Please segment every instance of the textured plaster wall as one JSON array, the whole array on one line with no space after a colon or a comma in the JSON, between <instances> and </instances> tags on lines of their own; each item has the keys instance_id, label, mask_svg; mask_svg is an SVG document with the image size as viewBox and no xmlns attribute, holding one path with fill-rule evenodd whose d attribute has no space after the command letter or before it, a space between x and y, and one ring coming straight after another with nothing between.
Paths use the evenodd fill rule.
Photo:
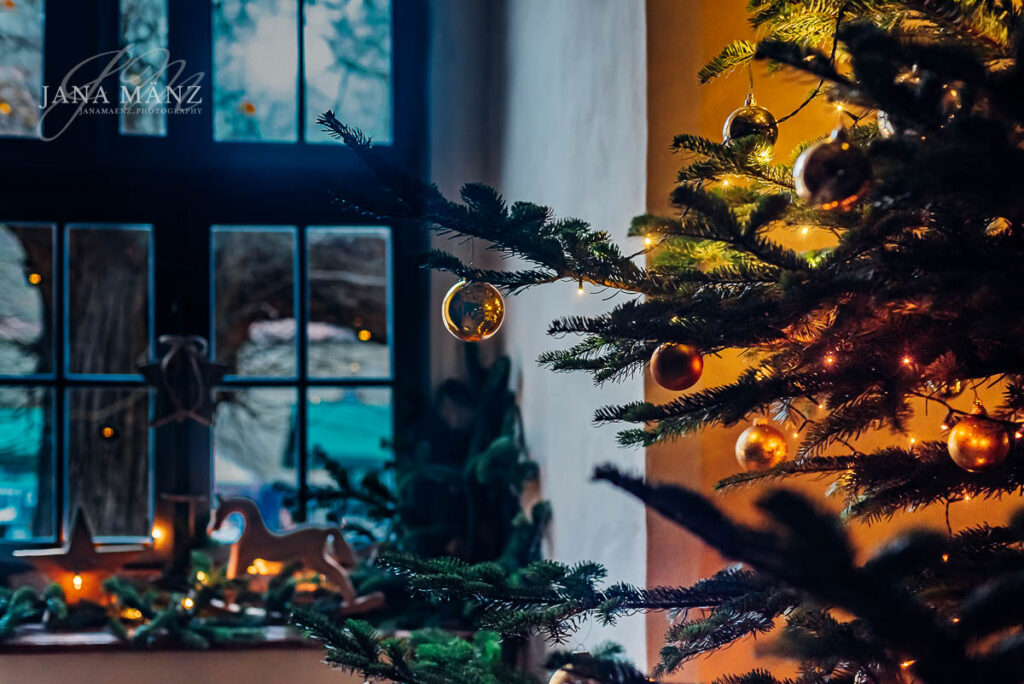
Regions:
<instances>
[{"instance_id":1,"label":"textured plaster wall","mask_svg":"<svg viewBox=\"0 0 1024 684\"><path fill-rule=\"evenodd\" d=\"M509 200L529 200L552 206L560 216L581 217L624 239L630 217L643 212L646 187L646 61L644 3L640 0L517 0L497 1L441 0L434 2L432 164L435 180L449 194L464 180L484 179L496 185ZM591 422L594 409L604 404L639 400L644 392L641 378L597 389L585 374L555 374L535 364L538 353L573 341L552 339L544 333L548 323L559 316L602 312L621 299L606 302L600 292L579 298L574 284L558 284L509 299L505 325L496 341L512 356L531 455L542 464L542 495L552 500L556 512L548 552L555 559L572 562L590 558L607 564L611 578L643 584L645 577L645 521L642 507L606 486L588 482L594 464L611 461L637 472L643 468L643 451L624 451L614 444L614 428L595 429ZM644 620L637 616L609 629L584 627L575 646L592 646L609 639L623 643L642 666L645 659ZM435 326L434 338L435 380L452 367L452 345ZM435 308L453 278L437 276L431 289ZM473 25L483 27L472 37L464 32ZM477 263L485 260L478 246Z\"/></svg>"}]
</instances>

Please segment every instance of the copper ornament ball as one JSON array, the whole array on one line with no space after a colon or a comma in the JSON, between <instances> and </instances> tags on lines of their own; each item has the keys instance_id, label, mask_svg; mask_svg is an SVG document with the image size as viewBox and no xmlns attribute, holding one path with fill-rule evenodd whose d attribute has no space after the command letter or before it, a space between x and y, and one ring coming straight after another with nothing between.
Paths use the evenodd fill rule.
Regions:
<instances>
[{"instance_id":1,"label":"copper ornament ball","mask_svg":"<svg viewBox=\"0 0 1024 684\"><path fill-rule=\"evenodd\" d=\"M949 434L947 444L950 457L960 467L970 472L983 472L998 466L1006 459L1010 448L1009 433L1001 423L987 419L985 410L981 406L977 406L972 414L959 421Z\"/></svg>"},{"instance_id":2,"label":"copper ornament ball","mask_svg":"<svg viewBox=\"0 0 1024 684\"><path fill-rule=\"evenodd\" d=\"M752 425L742 432L736 443L735 452L737 460L746 471L754 471L763 470L776 466L787 458L787 445L784 435L765 420L759 419Z\"/></svg>"},{"instance_id":3,"label":"copper ornament ball","mask_svg":"<svg viewBox=\"0 0 1024 684\"><path fill-rule=\"evenodd\" d=\"M840 127L834 130L829 140L809 147L798 158L793 169L794 184L798 196L806 202L825 210L847 210L862 197L870 185L872 177L871 165L866 155L852 143L845 128Z\"/></svg>"},{"instance_id":4,"label":"copper ornament ball","mask_svg":"<svg viewBox=\"0 0 1024 684\"><path fill-rule=\"evenodd\" d=\"M690 345L671 343L663 343L652 355L650 365L652 375L657 383L663 388L673 391L680 391L690 388L701 378L703 367L703 359L696 347Z\"/></svg>"},{"instance_id":5,"label":"copper ornament ball","mask_svg":"<svg viewBox=\"0 0 1024 684\"><path fill-rule=\"evenodd\" d=\"M776 120L769 110L756 104L752 96L748 96L743 107L738 108L731 113L725 122L723 128L723 141L727 143L735 139L754 135L762 137L772 144L776 142L778 135L778 128Z\"/></svg>"},{"instance_id":6,"label":"copper ornament ball","mask_svg":"<svg viewBox=\"0 0 1024 684\"><path fill-rule=\"evenodd\" d=\"M494 286L488 283L461 280L448 291L442 303L442 317L447 330L458 339L469 342L474 342L488 339L498 331L504 319L505 308L501 294Z\"/></svg>"}]
</instances>

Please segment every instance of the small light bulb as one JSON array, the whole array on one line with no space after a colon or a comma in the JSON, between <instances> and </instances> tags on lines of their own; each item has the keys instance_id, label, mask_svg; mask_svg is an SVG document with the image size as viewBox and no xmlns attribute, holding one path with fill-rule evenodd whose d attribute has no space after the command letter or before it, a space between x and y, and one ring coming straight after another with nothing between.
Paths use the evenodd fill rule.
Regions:
<instances>
[{"instance_id":1,"label":"small light bulb","mask_svg":"<svg viewBox=\"0 0 1024 684\"><path fill-rule=\"evenodd\" d=\"M644 239L644 244L648 246L650 246L653 242L653 240L651 236L645 236Z\"/></svg>"},{"instance_id":2,"label":"small light bulb","mask_svg":"<svg viewBox=\"0 0 1024 684\"><path fill-rule=\"evenodd\" d=\"M837 112L841 113L844 111L844 107L843 103L835 103L835 107Z\"/></svg>"},{"instance_id":3,"label":"small light bulb","mask_svg":"<svg viewBox=\"0 0 1024 684\"><path fill-rule=\"evenodd\" d=\"M902 359L902 363L905 365L909 365L913 362L912 361L911 357L905 355Z\"/></svg>"},{"instance_id":4,"label":"small light bulb","mask_svg":"<svg viewBox=\"0 0 1024 684\"><path fill-rule=\"evenodd\" d=\"M83 579L80 574L76 573L72 579L72 584L75 590L81 590L83 583Z\"/></svg>"},{"instance_id":5,"label":"small light bulb","mask_svg":"<svg viewBox=\"0 0 1024 684\"><path fill-rule=\"evenodd\" d=\"M830 354L826 354L824 358L824 363L827 365L832 365L835 363L835 359L834 355Z\"/></svg>"},{"instance_id":6,"label":"small light bulb","mask_svg":"<svg viewBox=\"0 0 1024 684\"><path fill-rule=\"evenodd\" d=\"M1016 431L1013 436L1017 439L1021 439L1024 435L1021 431Z\"/></svg>"},{"instance_id":7,"label":"small light bulb","mask_svg":"<svg viewBox=\"0 0 1024 684\"><path fill-rule=\"evenodd\" d=\"M728 179L724 179L722 182L723 187L724 186L728 186L729 185L729 181Z\"/></svg>"},{"instance_id":8,"label":"small light bulb","mask_svg":"<svg viewBox=\"0 0 1024 684\"><path fill-rule=\"evenodd\" d=\"M151 531L151 537L155 542L159 542L164 538L165 534L163 529L159 526L154 526Z\"/></svg>"},{"instance_id":9,"label":"small light bulb","mask_svg":"<svg viewBox=\"0 0 1024 684\"><path fill-rule=\"evenodd\" d=\"M801 228L801 234L803 235L807 235L809 232L809 227L805 226Z\"/></svg>"},{"instance_id":10,"label":"small light bulb","mask_svg":"<svg viewBox=\"0 0 1024 684\"><path fill-rule=\"evenodd\" d=\"M903 669L907 669L916 663L916 660L907 660L900 663L900 667Z\"/></svg>"},{"instance_id":11,"label":"small light bulb","mask_svg":"<svg viewBox=\"0 0 1024 684\"><path fill-rule=\"evenodd\" d=\"M580 283L577 290L577 294L582 297L585 293L585 290L583 285L584 284Z\"/></svg>"},{"instance_id":12,"label":"small light bulb","mask_svg":"<svg viewBox=\"0 0 1024 684\"><path fill-rule=\"evenodd\" d=\"M194 600L190 597L185 597L181 603L182 607L187 610L191 610L194 605Z\"/></svg>"},{"instance_id":13,"label":"small light bulb","mask_svg":"<svg viewBox=\"0 0 1024 684\"><path fill-rule=\"evenodd\" d=\"M941 557L943 563L948 563L949 559L949 555L948 553L944 553Z\"/></svg>"},{"instance_id":14,"label":"small light bulb","mask_svg":"<svg viewBox=\"0 0 1024 684\"><path fill-rule=\"evenodd\" d=\"M954 624L956 624L960 622L960 618L958 617L953 617L950 621Z\"/></svg>"},{"instance_id":15,"label":"small light bulb","mask_svg":"<svg viewBox=\"0 0 1024 684\"><path fill-rule=\"evenodd\" d=\"M372 335L371 331L367 329L363 329L358 332L357 336L360 341L368 341L371 339Z\"/></svg>"},{"instance_id":16,"label":"small light bulb","mask_svg":"<svg viewBox=\"0 0 1024 684\"><path fill-rule=\"evenodd\" d=\"M201 583L205 583L207 579L207 574L202 570L196 572L196 580Z\"/></svg>"},{"instance_id":17,"label":"small light bulb","mask_svg":"<svg viewBox=\"0 0 1024 684\"><path fill-rule=\"evenodd\" d=\"M29 283L33 285L37 285L41 283L43 277L38 273L30 273L27 278Z\"/></svg>"}]
</instances>

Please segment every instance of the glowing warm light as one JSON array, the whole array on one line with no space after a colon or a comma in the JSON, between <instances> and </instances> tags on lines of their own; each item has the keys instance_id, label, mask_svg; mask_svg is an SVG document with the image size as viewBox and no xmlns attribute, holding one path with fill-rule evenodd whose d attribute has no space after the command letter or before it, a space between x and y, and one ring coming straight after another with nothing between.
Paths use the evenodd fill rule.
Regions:
<instances>
[{"instance_id":1,"label":"glowing warm light","mask_svg":"<svg viewBox=\"0 0 1024 684\"><path fill-rule=\"evenodd\" d=\"M165 538L165 532L163 528L159 526L154 526L151 531L151 538L156 542L158 542Z\"/></svg>"},{"instance_id":2,"label":"glowing warm light","mask_svg":"<svg viewBox=\"0 0 1024 684\"><path fill-rule=\"evenodd\" d=\"M12 109L9 103L5 102L0 102L0 115L8 115L11 113Z\"/></svg>"},{"instance_id":3,"label":"glowing warm light","mask_svg":"<svg viewBox=\"0 0 1024 684\"><path fill-rule=\"evenodd\" d=\"M941 557L943 563L947 563L949 560L949 555L948 553L944 553Z\"/></svg>"},{"instance_id":4,"label":"glowing warm light","mask_svg":"<svg viewBox=\"0 0 1024 684\"><path fill-rule=\"evenodd\" d=\"M915 445L917 440L913 437L911 437L909 441L911 446Z\"/></svg>"},{"instance_id":5,"label":"glowing warm light","mask_svg":"<svg viewBox=\"0 0 1024 684\"><path fill-rule=\"evenodd\" d=\"M184 609L188 610L192 609L194 605L194 600L190 597L186 597L182 600L181 604Z\"/></svg>"},{"instance_id":6,"label":"glowing warm light","mask_svg":"<svg viewBox=\"0 0 1024 684\"><path fill-rule=\"evenodd\" d=\"M120 616L125 619L132 620L137 620L143 617L142 613L139 609L128 607L130 608L125 608L121 611Z\"/></svg>"},{"instance_id":7,"label":"glowing warm light","mask_svg":"<svg viewBox=\"0 0 1024 684\"><path fill-rule=\"evenodd\" d=\"M109 426L105 426L101 428L101 436L105 439L112 439L116 433L113 427Z\"/></svg>"},{"instance_id":8,"label":"glowing warm light","mask_svg":"<svg viewBox=\"0 0 1024 684\"><path fill-rule=\"evenodd\" d=\"M30 273L27 278L29 283L33 285L37 285L41 283L43 277L38 273ZM2 111L2 106L0 106L0 111Z\"/></svg>"},{"instance_id":9,"label":"glowing warm light","mask_svg":"<svg viewBox=\"0 0 1024 684\"><path fill-rule=\"evenodd\" d=\"M577 294L582 297L585 293L585 290L583 285L584 284L580 283L577 290Z\"/></svg>"},{"instance_id":10,"label":"glowing warm light","mask_svg":"<svg viewBox=\"0 0 1024 684\"><path fill-rule=\"evenodd\" d=\"M801 234L803 235L807 235L809 232L809 227L805 226L801 228Z\"/></svg>"},{"instance_id":11,"label":"glowing warm light","mask_svg":"<svg viewBox=\"0 0 1024 684\"><path fill-rule=\"evenodd\" d=\"M817 406L818 409L821 410L825 408L824 405L825 404L819 403Z\"/></svg>"},{"instance_id":12,"label":"glowing warm light","mask_svg":"<svg viewBox=\"0 0 1024 684\"><path fill-rule=\"evenodd\" d=\"M960 618L958 617L953 617L950 621L954 624L956 624L960 622Z\"/></svg>"},{"instance_id":13,"label":"glowing warm light","mask_svg":"<svg viewBox=\"0 0 1024 684\"><path fill-rule=\"evenodd\" d=\"M916 660L907 660L900 663L900 667L903 669L906 669L910 667L916 663Z\"/></svg>"},{"instance_id":14,"label":"glowing warm light","mask_svg":"<svg viewBox=\"0 0 1024 684\"><path fill-rule=\"evenodd\" d=\"M963 500L966 502L972 501L971 500L971 496L969 495L965 495Z\"/></svg>"},{"instance_id":15,"label":"glowing warm light","mask_svg":"<svg viewBox=\"0 0 1024 684\"><path fill-rule=\"evenodd\" d=\"M72 584L75 590L81 590L83 583L83 579L81 575L76 573L72 579Z\"/></svg>"},{"instance_id":16,"label":"glowing warm light","mask_svg":"<svg viewBox=\"0 0 1024 684\"><path fill-rule=\"evenodd\" d=\"M835 358L833 354L827 354L824 358L824 363L827 365L833 365L835 362Z\"/></svg>"},{"instance_id":17,"label":"glowing warm light","mask_svg":"<svg viewBox=\"0 0 1024 684\"><path fill-rule=\"evenodd\" d=\"M837 112L841 113L844 112L844 105L841 103L835 103L835 107Z\"/></svg>"},{"instance_id":18,"label":"glowing warm light","mask_svg":"<svg viewBox=\"0 0 1024 684\"><path fill-rule=\"evenodd\" d=\"M363 329L358 332L358 339L361 341L370 341L372 334L368 329Z\"/></svg>"},{"instance_id":19,"label":"glowing warm light","mask_svg":"<svg viewBox=\"0 0 1024 684\"><path fill-rule=\"evenodd\" d=\"M247 569L247 574L258 575L267 575L280 573L283 568L283 563L274 561L268 561L262 558L256 558L253 562Z\"/></svg>"},{"instance_id":20,"label":"glowing warm light","mask_svg":"<svg viewBox=\"0 0 1024 684\"><path fill-rule=\"evenodd\" d=\"M201 571L197 571L195 576L197 581L201 583L205 583L208 577L206 573L200 570Z\"/></svg>"},{"instance_id":21,"label":"glowing warm light","mask_svg":"<svg viewBox=\"0 0 1024 684\"><path fill-rule=\"evenodd\" d=\"M913 362L912 361L911 357L905 355L902 359L902 363L905 365L909 365Z\"/></svg>"},{"instance_id":22,"label":"glowing warm light","mask_svg":"<svg viewBox=\"0 0 1024 684\"><path fill-rule=\"evenodd\" d=\"M944 431L948 430L951 428L950 427L947 423L943 423L940 425L940 429Z\"/></svg>"},{"instance_id":23,"label":"glowing warm light","mask_svg":"<svg viewBox=\"0 0 1024 684\"><path fill-rule=\"evenodd\" d=\"M793 438L798 438L799 436L799 432L795 431L791 433Z\"/></svg>"},{"instance_id":24,"label":"glowing warm light","mask_svg":"<svg viewBox=\"0 0 1024 684\"><path fill-rule=\"evenodd\" d=\"M850 149L850 144L846 142L842 142L844 143L841 143L841 149L845 151Z\"/></svg>"},{"instance_id":25,"label":"glowing warm light","mask_svg":"<svg viewBox=\"0 0 1024 684\"><path fill-rule=\"evenodd\" d=\"M1017 439L1021 439L1024 435L1021 431L1018 431L1014 433L1014 437Z\"/></svg>"},{"instance_id":26,"label":"glowing warm light","mask_svg":"<svg viewBox=\"0 0 1024 684\"><path fill-rule=\"evenodd\" d=\"M729 181L728 179L724 179L722 182L723 187L724 186L728 186L729 185Z\"/></svg>"},{"instance_id":27,"label":"glowing warm light","mask_svg":"<svg viewBox=\"0 0 1024 684\"><path fill-rule=\"evenodd\" d=\"M649 246L653 243L653 239L649 236L645 236L644 240L644 244L648 246Z\"/></svg>"}]
</instances>

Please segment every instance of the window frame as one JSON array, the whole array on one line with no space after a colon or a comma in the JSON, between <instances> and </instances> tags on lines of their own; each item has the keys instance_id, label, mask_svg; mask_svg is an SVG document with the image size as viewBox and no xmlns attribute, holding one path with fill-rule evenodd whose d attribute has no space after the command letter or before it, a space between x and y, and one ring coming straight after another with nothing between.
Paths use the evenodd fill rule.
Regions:
<instances>
[{"instance_id":1,"label":"window frame","mask_svg":"<svg viewBox=\"0 0 1024 684\"><path fill-rule=\"evenodd\" d=\"M296 225L300 293L296 320L306 320L308 287L304 277L308 227L358 227L378 224L332 202L332 191L376 194L380 183L355 153L339 144L306 143L303 133L306 95L300 86L297 142L213 141L212 16L208 2L168 0L169 49L172 59L185 59L188 74L202 70L203 113L168 117L165 137L119 133L119 116L81 117L62 135L51 143L29 138L0 138L9 181L0 192L0 220L12 223L41 223L55 226L55 345L52 376L0 376L0 385L53 385L59 420L66 421L65 386L143 386L142 376L100 377L67 374L65 362L66 234L68 224L151 224L151 337L197 333L211 340L211 228L216 225ZM392 378L309 378L304 347L297 357L300 372L295 380L227 380L223 385L295 386L298 391L301 478L308 470L306 405L308 386L392 386L392 425L411 411L429 383L429 340L426 311L428 274L417 266L428 240L413 222L379 223L390 229L389 333ZM427 169L427 0L392 0L392 143L370 149L372 157L422 177ZM211 430L191 421L150 429L151 519L169 529L174 518L187 514L181 496L208 497L213 483ZM81 59L119 46L119 0L47 0L44 39L44 83L51 84ZM65 425L54 431L58 543L68 538ZM203 524L210 505L208 499L197 508L197 526ZM45 540L25 544L0 540L0 547L53 545ZM304 492L297 518L304 519L307 507ZM305 326L298 325L300 345L306 340ZM299 42L304 34L300 1Z\"/></svg>"}]
</instances>

